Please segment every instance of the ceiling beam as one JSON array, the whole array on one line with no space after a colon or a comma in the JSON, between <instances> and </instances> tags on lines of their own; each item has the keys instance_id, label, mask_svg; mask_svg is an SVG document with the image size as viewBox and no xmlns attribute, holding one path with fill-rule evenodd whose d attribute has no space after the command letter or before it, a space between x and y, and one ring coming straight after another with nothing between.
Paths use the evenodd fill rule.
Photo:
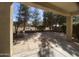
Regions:
<instances>
[{"instance_id":1,"label":"ceiling beam","mask_svg":"<svg viewBox=\"0 0 79 59\"><path fill-rule=\"evenodd\" d=\"M74 16L79 15L79 2L76 2L76 3L78 10L74 12L71 12L71 15Z\"/></svg>"},{"instance_id":2,"label":"ceiling beam","mask_svg":"<svg viewBox=\"0 0 79 59\"><path fill-rule=\"evenodd\" d=\"M75 11L77 12L71 12L70 14L73 16L79 15L79 11Z\"/></svg>"},{"instance_id":3,"label":"ceiling beam","mask_svg":"<svg viewBox=\"0 0 79 59\"><path fill-rule=\"evenodd\" d=\"M45 7L56 11L59 12L67 14L69 13L65 10L58 7L54 5L49 3L50 2L41 2L43 3L37 2L39 3L35 3Z\"/></svg>"},{"instance_id":4,"label":"ceiling beam","mask_svg":"<svg viewBox=\"0 0 79 59\"><path fill-rule=\"evenodd\" d=\"M23 4L29 6L35 7L41 9L43 9L45 11L50 11L56 14L58 14L66 16L71 16L69 15L71 14L66 11L54 5L47 2L20 2Z\"/></svg>"}]
</instances>

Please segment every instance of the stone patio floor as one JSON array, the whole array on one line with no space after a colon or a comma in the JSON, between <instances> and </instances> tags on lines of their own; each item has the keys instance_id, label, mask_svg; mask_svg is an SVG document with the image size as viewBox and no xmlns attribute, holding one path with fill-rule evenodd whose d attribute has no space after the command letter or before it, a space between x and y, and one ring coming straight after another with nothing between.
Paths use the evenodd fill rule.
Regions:
<instances>
[{"instance_id":1,"label":"stone patio floor","mask_svg":"<svg viewBox=\"0 0 79 59\"><path fill-rule=\"evenodd\" d=\"M25 34L25 37L21 40L16 41L20 43L15 44L13 47L13 56L11 57L39 57L38 53L40 49L39 48L40 43L41 45L40 39L44 38L48 40L49 40L50 45L54 48L50 48L50 56L48 57L78 57L79 55L79 43L73 42L68 42L65 34L61 33L51 32L39 32L35 33L29 33Z\"/></svg>"}]
</instances>

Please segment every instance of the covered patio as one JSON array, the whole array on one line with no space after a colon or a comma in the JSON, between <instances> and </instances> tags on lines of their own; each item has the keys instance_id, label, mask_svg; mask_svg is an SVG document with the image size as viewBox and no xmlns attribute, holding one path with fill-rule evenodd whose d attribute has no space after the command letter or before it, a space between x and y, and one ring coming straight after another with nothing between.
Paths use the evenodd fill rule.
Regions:
<instances>
[{"instance_id":1,"label":"covered patio","mask_svg":"<svg viewBox=\"0 0 79 59\"><path fill-rule=\"evenodd\" d=\"M31 6L42 9L46 11L50 11L56 14L58 14L66 16L66 27L67 25L66 33L66 37L67 39L66 40L70 42L72 42L72 38L73 26L73 21L72 17L76 15L79 15L79 3L71 2L20 2L23 4L29 6ZM12 51L13 47L13 26L12 28L13 24L12 18L13 8L12 3L8 2L10 3L7 2L5 3L0 3L0 20L1 18L0 23L0 30L1 28L0 35L0 56L12 56L13 52L13 49Z\"/></svg>"}]
</instances>

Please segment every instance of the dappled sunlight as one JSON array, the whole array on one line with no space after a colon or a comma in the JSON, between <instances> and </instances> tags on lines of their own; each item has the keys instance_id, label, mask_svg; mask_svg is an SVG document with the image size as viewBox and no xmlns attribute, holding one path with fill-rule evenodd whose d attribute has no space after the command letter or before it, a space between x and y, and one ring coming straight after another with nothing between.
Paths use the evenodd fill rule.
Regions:
<instances>
[{"instance_id":1,"label":"dappled sunlight","mask_svg":"<svg viewBox=\"0 0 79 59\"><path fill-rule=\"evenodd\" d=\"M38 38L40 37L41 33L26 33L25 39L18 40L19 42L20 40L20 42L13 46L13 50L14 52L12 53L16 54L23 51L24 50L25 51L26 50L27 51L32 50L38 48L38 44L39 44ZM28 34L28 35L27 36L27 34Z\"/></svg>"},{"instance_id":2,"label":"dappled sunlight","mask_svg":"<svg viewBox=\"0 0 79 59\"><path fill-rule=\"evenodd\" d=\"M34 53L35 55L40 56L39 54L40 50L40 49L44 49L44 51L42 50L40 51L43 51L42 54L45 54L41 56L56 56L62 57L61 56L67 57L68 56L74 56L72 57L77 56L79 56L79 52L78 49L79 51L79 46L75 46L77 45L73 43L75 42L68 42L65 34L61 33L51 32L35 32L37 33L33 33L31 37L29 34L30 38L27 37L29 36L24 36L28 38L27 39L21 42L25 44L18 44L14 45L14 50L16 55L16 51L18 55L19 51L20 53L24 51L25 53L26 51L27 55L26 53L24 56L28 56L28 55L28 52L29 54L29 56L33 56L32 55ZM43 40L44 39L45 40L44 43L40 40ZM46 45L46 47L42 47L42 45ZM46 43L46 39L47 41L49 43ZM33 51L35 52L33 52L32 54L32 50ZM30 54L29 52L31 52Z\"/></svg>"},{"instance_id":3,"label":"dappled sunlight","mask_svg":"<svg viewBox=\"0 0 79 59\"><path fill-rule=\"evenodd\" d=\"M41 37L45 37L46 35L47 38L52 44L55 49L56 47L58 52L59 50L63 55L65 52L66 55L64 56L79 56L79 55L78 51L79 53L78 48L79 46L77 46L72 42L67 42L67 39L65 34L61 33L58 33L54 32L56 33L53 32L51 33L45 33L47 34L43 33L42 33Z\"/></svg>"},{"instance_id":4,"label":"dappled sunlight","mask_svg":"<svg viewBox=\"0 0 79 59\"><path fill-rule=\"evenodd\" d=\"M64 36L62 38L59 33L59 35L56 35L56 34L52 34L52 36L50 37L50 42L52 42L53 44L56 45L58 49L57 50L59 50L59 46L62 49L62 51L60 51L64 53L65 50L68 56L68 53L73 56L73 55L79 56L79 53L78 53L79 51L75 48L76 47L73 42L68 42L65 40L66 38ZM53 38L55 38L53 39ZM75 54L75 53L77 53ZM56 36L55 35L56 35ZM52 36L53 36L53 37ZM73 45L72 45L73 44ZM78 47L77 47L78 48ZM77 54L77 55L76 54Z\"/></svg>"}]
</instances>

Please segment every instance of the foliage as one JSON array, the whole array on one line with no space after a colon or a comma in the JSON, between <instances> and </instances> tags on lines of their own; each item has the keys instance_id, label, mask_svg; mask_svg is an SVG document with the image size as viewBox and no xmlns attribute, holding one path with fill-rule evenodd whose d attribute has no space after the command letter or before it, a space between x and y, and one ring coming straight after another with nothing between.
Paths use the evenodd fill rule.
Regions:
<instances>
[{"instance_id":1,"label":"foliage","mask_svg":"<svg viewBox=\"0 0 79 59\"><path fill-rule=\"evenodd\" d=\"M73 24L73 35L74 37L79 39L79 24Z\"/></svg>"},{"instance_id":2,"label":"foliage","mask_svg":"<svg viewBox=\"0 0 79 59\"><path fill-rule=\"evenodd\" d=\"M33 14L33 19L34 19L32 23L34 27L35 27L39 26L40 22L38 21L40 20L39 15L40 14L38 9L35 9L35 10Z\"/></svg>"},{"instance_id":3,"label":"foliage","mask_svg":"<svg viewBox=\"0 0 79 59\"><path fill-rule=\"evenodd\" d=\"M40 32L41 31L45 30L45 26L37 26L37 28Z\"/></svg>"},{"instance_id":4,"label":"foliage","mask_svg":"<svg viewBox=\"0 0 79 59\"><path fill-rule=\"evenodd\" d=\"M20 15L23 25L23 31L25 31L26 24L28 19L28 7L22 4L20 4Z\"/></svg>"},{"instance_id":5,"label":"foliage","mask_svg":"<svg viewBox=\"0 0 79 59\"><path fill-rule=\"evenodd\" d=\"M73 22L79 22L79 16L73 16Z\"/></svg>"},{"instance_id":6,"label":"foliage","mask_svg":"<svg viewBox=\"0 0 79 59\"><path fill-rule=\"evenodd\" d=\"M43 21L43 26L48 27L51 29L52 29L53 21L54 21L53 17L53 13L51 12L44 12L43 18L44 16Z\"/></svg>"},{"instance_id":7,"label":"foliage","mask_svg":"<svg viewBox=\"0 0 79 59\"><path fill-rule=\"evenodd\" d=\"M47 12L47 26L50 26L48 27L52 26L53 22L52 24L53 16L52 12Z\"/></svg>"},{"instance_id":8,"label":"foliage","mask_svg":"<svg viewBox=\"0 0 79 59\"><path fill-rule=\"evenodd\" d=\"M64 33L66 33L66 25L64 25L61 27L61 31Z\"/></svg>"},{"instance_id":9,"label":"foliage","mask_svg":"<svg viewBox=\"0 0 79 59\"><path fill-rule=\"evenodd\" d=\"M44 12L43 18L44 16L43 21L43 26L48 27L51 29L53 28L53 25L59 24L60 25L64 25L62 24L66 23L66 17L64 16L54 14L51 12Z\"/></svg>"},{"instance_id":10,"label":"foliage","mask_svg":"<svg viewBox=\"0 0 79 59\"><path fill-rule=\"evenodd\" d=\"M38 26L39 22L36 18L32 23L34 27Z\"/></svg>"},{"instance_id":11,"label":"foliage","mask_svg":"<svg viewBox=\"0 0 79 59\"><path fill-rule=\"evenodd\" d=\"M47 27L47 16L46 12L44 12L43 17L43 26Z\"/></svg>"},{"instance_id":12,"label":"foliage","mask_svg":"<svg viewBox=\"0 0 79 59\"><path fill-rule=\"evenodd\" d=\"M28 7L24 6L26 5L20 4L19 10L17 11L19 11L16 17L17 18L17 22L14 22L15 30L17 35L18 29L22 23L24 28L22 29L25 30L26 23L28 18Z\"/></svg>"},{"instance_id":13,"label":"foliage","mask_svg":"<svg viewBox=\"0 0 79 59\"><path fill-rule=\"evenodd\" d=\"M58 24L63 25L65 22L66 24L66 17L65 16L57 15L57 20L56 20Z\"/></svg>"}]
</instances>

